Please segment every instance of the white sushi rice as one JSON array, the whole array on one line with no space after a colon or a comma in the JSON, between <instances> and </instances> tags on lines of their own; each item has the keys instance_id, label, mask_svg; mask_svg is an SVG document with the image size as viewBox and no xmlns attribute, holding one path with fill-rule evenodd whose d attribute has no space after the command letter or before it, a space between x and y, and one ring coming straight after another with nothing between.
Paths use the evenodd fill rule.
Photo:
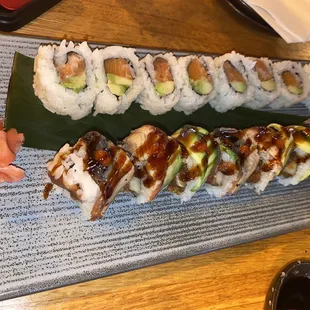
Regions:
<instances>
[{"instance_id":1,"label":"white sushi rice","mask_svg":"<svg viewBox=\"0 0 310 310\"><path fill-rule=\"evenodd\" d=\"M227 176L220 172L218 172L216 176L217 180L218 180L223 184L220 186L215 186L208 184L206 184L206 188L207 192L210 196L218 198L222 197L231 192L232 189L235 188L235 184L239 181L239 176L237 172L233 175L229 176Z\"/></svg>"},{"instance_id":2,"label":"white sushi rice","mask_svg":"<svg viewBox=\"0 0 310 310\"><path fill-rule=\"evenodd\" d=\"M96 99L94 116L100 113L105 114L123 114L127 110L143 89L143 81L141 65L138 58L135 53L136 50L132 48L128 48L117 46L112 46L102 49L98 49L94 50L92 56L95 76L96 78L97 97ZM112 58L123 58L128 60L133 69L132 74L134 78L133 83L122 96L117 96L111 93L107 84L108 82L104 67L104 61Z\"/></svg>"},{"instance_id":3,"label":"white sushi rice","mask_svg":"<svg viewBox=\"0 0 310 310\"><path fill-rule=\"evenodd\" d=\"M233 51L217 58L214 59L215 66L217 70L218 82L217 95L214 99L210 101L210 105L217 111L223 113L236 108L240 106L244 103L249 101L253 98L254 88L249 82L246 68L253 66L253 62L246 59L243 55L236 53ZM235 91L230 85L227 78L223 68L223 65L226 60L230 61L235 68L241 73L247 84L247 88L245 92L241 94Z\"/></svg>"},{"instance_id":4,"label":"white sushi rice","mask_svg":"<svg viewBox=\"0 0 310 310\"><path fill-rule=\"evenodd\" d=\"M208 72L212 78L213 86L213 90L207 95L201 95L195 92L191 86L187 69L189 63L198 56L190 55L191 56L180 57L178 60L179 71L178 73L181 84L180 86L181 90L181 96L179 101L174 107L175 110L184 112L187 116L192 113L206 104L215 98L217 94L216 89L218 89L218 83L217 72L212 58L208 56L203 56L199 57L199 61L208 68Z\"/></svg>"},{"instance_id":5,"label":"white sushi rice","mask_svg":"<svg viewBox=\"0 0 310 310\"><path fill-rule=\"evenodd\" d=\"M286 177L280 176L279 175L278 182L281 184L285 186L292 185L296 185L308 177L309 177L310 173L310 159L309 159L304 163L300 163L297 168L297 170L294 176L285 178Z\"/></svg>"},{"instance_id":6,"label":"white sushi rice","mask_svg":"<svg viewBox=\"0 0 310 310\"><path fill-rule=\"evenodd\" d=\"M251 188L249 189L254 189L257 194L259 194L264 191L269 183L270 182L280 173L282 166L276 165L275 166L273 170L266 172L261 171L261 177L258 183L246 183L246 187Z\"/></svg>"},{"instance_id":7,"label":"white sushi rice","mask_svg":"<svg viewBox=\"0 0 310 310\"><path fill-rule=\"evenodd\" d=\"M99 186L95 182L90 175L84 168L84 159L86 155L86 145L84 144L81 145L80 149L76 150L69 146L69 144L65 144L59 151L53 159L52 161L48 162L47 167L49 171L52 171L57 164L61 161L61 165L57 168L56 173L54 176L56 180L62 177L62 181L67 190L78 185L79 189L76 193L78 197L78 202L84 216L88 219L90 219L92 209L95 203L100 196L101 192Z\"/></svg>"},{"instance_id":8,"label":"white sushi rice","mask_svg":"<svg viewBox=\"0 0 310 310\"><path fill-rule=\"evenodd\" d=\"M276 83L279 89L279 97L273 101L269 106L273 109L280 109L284 107L288 107L303 101L308 96L309 90L309 83L307 74L303 68L300 63L289 61L283 61L281 62L277 62L273 64L274 74ZM281 74L285 71L289 71L293 73L296 77L303 87L303 92L301 95L297 95L290 93L284 83Z\"/></svg>"},{"instance_id":9,"label":"white sushi rice","mask_svg":"<svg viewBox=\"0 0 310 310\"><path fill-rule=\"evenodd\" d=\"M39 97L46 109L54 113L61 115L68 115L74 120L80 119L91 113L91 112L96 95L95 84L95 79L91 59L92 53L86 42L84 42L75 46L72 42L67 43L64 39L59 46L53 45L40 46L34 62L34 75L33 86L35 95ZM68 52L75 52L83 56L86 66L86 71L87 87L78 93L61 85L57 71L54 62L55 58L64 62L66 62Z\"/></svg>"},{"instance_id":10,"label":"white sushi rice","mask_svg":"<svg viewBox=\"0 0 310 310\"><path fill-rule=\"evenodd\" d=\"M162 180L158 180L150 187L149 188L145 186L143 182L144 180L145 179L140 179L136 177L134 177L130 180L129 185L129 190L132 192L136 195L136 202L139 204L143 204L152 201L154 198L154 192L156 196L158 192L159 192L161 188L163 183Z\"/></svg>"},{"instance_id":11,"label":"white sushi rice","mask_svg":"<svg viewBox=\"0 0 310 310\"><path fill-rule=\"evenodd\" d=\"M180 85L179 70L177 60L175 56L171 53L167 53L154 56L149 54L140 60L141 64L141 69L142 67L146 68L142 71L143 81L143 90L138 97L137 100L141 105L144 110L148 110L151 114L156 115L163 114L171 110L174 106L180 99ZM167 60L174 80L174 91L170 94L166 96L160 96L155 89L154 85L156 81L155 80L155 73L153 63L158 56Z\"/></svg>"},{"instance_id":12,"label":"white sushi rice","mask_svg":"<svg viewBox=\"0 0 310 310\"><path fill-rule=\"evenodd\" d=\"M219 171L218 170L215 177L218 184L222 184L220 186L216 186L208 184L206 184L206 189L208 194L213 197L219 198L224 196L229 193L233 193L235 190L237 185L240 178L240 174L238 170L232 175L226 175ZM222 160L228 162L234 162L232 159L226 152L222 151L220 160Z\"/></svg>"},{"instance_id":13,"label":"white sushi rice","mask_svg":"<svg viewBox=\"0 0 310 310\"><path fill-rule=\"evenodd\" d=\"M264 191L267 186L271 180L272 181L281 171L283 166L280 160L276 162L274 162L276 154L278 153L278 150L276 146L271 146L267 151L263 150L259 151L259 155L263 163L272 161L273 162L273 167L271 170L267 172L261 171L261 176L259 181L255 183L246 183L246 186L251 189L254 189L257 194L259 194L263 191Z\"/></svg>"},{"instance_id":14,"label":"white sushi rice","mask_svg":"<svg viewBox=\"0 0 310 310\"><path fill-rule=\"evenodd\" d=\"M181 201L181 203L183 203L188 201L192 198L195 193L199 188L198 187L201 182L201 177L197 177L193 180L191 180L187 182L183 192L180 194L179 195L175 194L176 198L177 196ZM185 160L184 164L186 165L188 170L191 170L193 167L197 165L196 161L190 156L189 156L182 160ZM180 176L178 175L175 177L177 178ZM177 183L179 182L177 181L176 181Z\"/></svg>"},{"instance_id":15,"label":"white sushi rice","mask_svg":"<svg viewBox=\"0 0 310 310\"><path fill-rule=\"evenodd\" d=\"M301 162L297 165L297 169L294 175L290 177L285 177L280 174L278 178L278 182L283 185L285 186L292 185L296 185L310 176L310 158L305 161L306 162ZM304 151L297 147L294 149L294 153L295 153L302 158L304 158L308 157L308 153L304 152Z\"/></svg>"},{"instance_id":16,"label":"white sushi rice","mask_svg":"<svg viewBox=\"0 0 310 310\"><path fill-rule=\"evenodd\" d=\"M258 109L262 108L266 106L273 101L279 96L279 88L276 83L276 89L273 91L267 91L262 88L261 82L255 69L256 59L245 57L249 60L246 63L250 65L246 68L247 70L250 83L254 88L253 98L249 101L245 103L245 106L254 109ZM272 62L267 58L260 58L261 62L262 60L271 73L274 77Z\"/></svg>"}]
</instances>

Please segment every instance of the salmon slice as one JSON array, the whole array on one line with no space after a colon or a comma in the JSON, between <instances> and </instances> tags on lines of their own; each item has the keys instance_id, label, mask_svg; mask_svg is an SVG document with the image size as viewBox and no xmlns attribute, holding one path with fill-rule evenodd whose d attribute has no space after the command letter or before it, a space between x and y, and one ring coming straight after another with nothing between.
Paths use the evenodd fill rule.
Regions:
<instances>
[{"instance_id":1,"label":"salmon slice","mask_svg":"<svg viewBox=\"0 0 310 310\"><path fill-rule=\"evenodd\" d=\"M200 80L206 79L211 83L212 83L212 79L208 72L207 68L201 64L199 60L196 58L194 58L189 64L187 68L189 78L195 81Z\"/></svg>"},{"instance_id":2,"label":"salmon slice","mask_svg":"<svg viewBox=\"0 0 310 310\"><path fill-rule=\"evenodd\" d=\"M8 166L0 168L0 182L17 182L21 180L25 177L25 173L24 170L13 165L8 165Z\"/></svg>"},{"instance_id":3,"label":"salmon slice","mask_svg":"<svg viewBox=\"0 0 310 310\"><path fill-rule=\"evenodd\" d=\"M173 81L173 78L168 61L165 59L161 57L157 57L154 61L153 63L155 74L155 78L157 82L162 82Z\"/></svg>"},{"instance_id":4,"label":"salmon slice","mask_svg":"<svg viewBox=\"0 0 310 310\"><path fill-rule=\"evenodd\" d=\"M8 145L12 152L16 154L20 149L24 141L24 136L22 133L18 133L17 130L13 128L6 132L7 136L7 141Z\"/></svg>"},{"instance_id":5,"label":"salmon slice","mask_svg":"<svg viewBox=\"0 0 310 310\"><path fill-rule=\"evenodd\" d=\"M79 76L85 73L86 67L85 61L83 57L83 56L80 55L74 52L71 52L67 54L67 60L66 64L62 65L58 65L56 68L59 74L59 78L63 84L68 78L75 77Z\"/></svg>"},{"instance_id":6,"label":"salmon slice","mask_svg":"<svg viewBox=\"0 0 310 310\"><path fill-rule=\"evenodd\" d=\"M118 76L131 80L133 80L131 69L127 60L123 58L113 58L109 59L104 60L104 64L105 74L109 73Z\"/></svg>"},{"instance_id":7,"label":"salmon slice","mask_svg":"<svg viewBox=\"0 0 310 310\"><path fill-rule=\"evenodd\" d=\"M265 63L261 60L257 60L255 65L255 69L258 75L259 80L262 81L267 81L273 79L273 77L271 73Z\"/></svg>"},{"instance_id":8,"label":"salmon slice","mask_svg":"<svg viewBox=\"0 0 310 310\"><path fill-rule=\"evenodd\" d=\"M234 67L230 61L226 60L223 65L224 71L226 75L228 80L230 83L237 82L241 82L245 84L246 84L246 82L241 73Z\"/></svg>"},{"instance_id":9,"label":"salmon slice","mask_svg":"<svg viewBox=\"0 0 310 310\"><path fill-rule=\"evenodd\" d=\"M9 164L15 160L16 156L15 154L10 148L7 141L7 133L3 131L0 131L0 167L4 167L9 165Z\"/></svg>"},{"instance_id":10,"label":"salmon slice","mask_svg":"<svg viewBox=\"0 0 310 310\"><path fill-rule=\"evenodd\" d=\"M291 86L295 87L302 88L301 84L299 82L293 74L289 71L285 71L282 73L282 77L283 81L287 87Z\"/></svg>"}]
</instances>

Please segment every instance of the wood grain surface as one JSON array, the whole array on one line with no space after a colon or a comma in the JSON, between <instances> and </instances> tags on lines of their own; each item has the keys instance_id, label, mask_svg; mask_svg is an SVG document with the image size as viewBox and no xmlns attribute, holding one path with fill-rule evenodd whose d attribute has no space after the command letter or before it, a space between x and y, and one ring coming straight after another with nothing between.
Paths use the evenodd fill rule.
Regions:
<instances>
[{"instance_id":1,"label":"wood grain surface","mask_svg":"<svg viewBox=\"0 0 310 310\"><path fill-rule=\"evenodd\" d=\"M0 303L0 309L21 310L21 309L44 310L60 309L64 310L75 309L90 309L94 310L111 309L145 310L170 309L205 309L220 310L224 309L233 310L262 310L266 293L273 277L279 270L290 261L302 258L310 260L310 229L289 234L194 257L167 263L76 285L5 301Z\"/></svg>"},{"instance_id":2,"label":"wood grain surface","mask_svg":"<svg viewBox=\"0 0 310 310\"><path fill-rule=\"evenodd\" d=\"M18 34L62 39L85 40L110 44L118 44L152 48L214 53L220 54L234 50L251 56L267 56L277 58L310 59L310 43L302 44L286 44L284 40L262 29L241 16L229 7L225 0L194 0L190 1L178 0L63 0L51 10L24 28L16 32Z\"/></svg>"},{"instance_id":3,"label":"wood grain surface","mask_svg":"<svg viewBox=\"0 0 310 310\"><path fill-rule=\"evenodd\" d=\"M304 257L310 260L310 229L253 243L126 273L84 283L6 301L0 303L0 308L13 310L28 309L34 310L49 309L192 309L232 310L243 309L259 310L263 309L265 295L273 277L278 270L290 261ZM221 54L233 49L247 55L310 60L310 43L302 44L286 44L281 38L266 32L237 14L222 0L197 0L193 1L173 0L65 0L33 22L14 33L21 35L61 39L84 40L109 44L118 44L152 48L214 53Z\"/></svg>"}]
</instances>

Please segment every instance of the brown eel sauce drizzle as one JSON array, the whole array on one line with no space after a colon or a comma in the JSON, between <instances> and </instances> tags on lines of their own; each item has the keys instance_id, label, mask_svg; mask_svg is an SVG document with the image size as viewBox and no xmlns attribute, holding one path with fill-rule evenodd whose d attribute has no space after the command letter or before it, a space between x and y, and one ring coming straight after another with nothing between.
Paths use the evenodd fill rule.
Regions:
<instances>
[{"instance_id":1,"label":"brown eel sauce drizzle","mask_svg":"<svg viewBox=\"0 0 310 310\"><path fill-rule=\"evenodd\" d=\"M130 160L127 161L127 155L122 149L116 146L102 135L97 132L89 132L80 139L86 144L87 156L88 163L85 163L85 168L99 187L101 192L101 197L99 197L92 210L91 215L91 220L100 219L104 211L108 206L109 200L113 195L115 188L123 177L130 172L133 166Z\"/></svg>"},{"instance_id":2,"label":"brown eel sauce drizzle","mask_svg":"<svg viewBox=\"0 0 310 310\"><path fill-rule=\"evenodd\" d=\"M53 189L53 184L51 183L47 183L44 188L43 196L45 200L46 199L47 199L51 190Z\"/></svg>"},{"instance_id":3,"label":"brown eel sauce drizzle","mask_svg":"<svg viewBox=\"0 0 310 310\"><path fill-rule=\"evenodd\" d=\"M115 145L98 132L92 131L83 136L70 151L60 155L60 159L53 169L53 170L48 173L53 183L69 191L72 199L79 200L77 192L80 188L78 184L68 187L63 182L62 175L59 179L55 179L53 172L55 172L58 167L62 165L62 161L71 153L79 149L84 145L86 145L87 156L83 158L84 164L84 170L89 172L90 175L94 181L100 187L101 194L93 206L91 214L91 220L101 218L110 201L108 200L112 197L116 187L122 178L130 172L133 167L132 163L128 158L125 151ZM48 183L45 187L44 194L44 198L47 198L52 186Z\"/></svg>"},{"instance_id":4,"label":"brown eel sauce drizzle","mask_svg":"<svg viewBox=\"0 0 310 310\"><path fill-rule=\"evenodd\" d=\"M208 161L208 157L213 153L214 149L214 143L210 143L208 147L208 140L210 137L199 132L197 128L188 125L183 127L180 133L175 139L180 143L182 154L183 164L178 174L178 178L184 185L184 187L177 184L176 179L173 180L169 187L169 190L178 194L182 193L184 190L187 182L191 181L198 177L202 177L203 170L207 168ZM203 157L200 165L196 164L189 169L185 162L186 158L190 156L190 153L205 153L205 156ZM190 142L197 139L199 136L199 140L192 143Z\"/></svg>"},{"instance_id":5,"label":"brown eel sauce drizzle","mask_svg":"<svg viewBox=\"0 0 310 310\"><path fill-rule=\"evenodd\" d=\"M143 158L147 153L148 159L145 167L135 170L135 176L140 179L143 179L143 183L146 188L150 188L158 181L164 181L169 164L174 162L178 154L177 150L179 146L177 142L173 138L169 138L164 132L157 128L153 128L155 129L149 133L146 140L142 145L137 148L136 153L136 158ZM152 176L146 171L152 170Z\"/></svg>"},{"instance_id":6,"label":"brown eel sauce drizzle","mask_svg":"<svg viewBox=\"0 0 310 310\"><path fill-rule=\"evenodd\" d=\"M268 172L272 170L276 164L278 164L281 159L282 154L285 149L285 141L283 136L289 136L290 134L288 128L282 127L283 132L274 130L273 128L264 127L260 126L261 127L256 127L257 131L258 131L255 137L255 141L257 142L259 149L267 151L266 150L274 146L277 146L278 151L274 158L267 161L268 162L263 162L260 160L259 164L254 172L247 181L251 183L256 183L260 181L262 172Z\"/></svg>"}]
</instances>

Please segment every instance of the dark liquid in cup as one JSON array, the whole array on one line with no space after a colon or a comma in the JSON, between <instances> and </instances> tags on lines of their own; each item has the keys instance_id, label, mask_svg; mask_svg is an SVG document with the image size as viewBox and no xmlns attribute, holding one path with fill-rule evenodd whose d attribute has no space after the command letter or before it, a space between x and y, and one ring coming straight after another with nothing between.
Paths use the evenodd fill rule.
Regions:
<instances>
[{"instance_id":1,"label":"dark liquid in cup","mask_svg":"<svg viewBox=\"0 0 310 310\"><path fill-rule=\"evenodd\" d=\"M279 295L276 310L310 310L310 279L305 277L294 277L286 280L282 287Z\"/></svg>"}]
</instances>

